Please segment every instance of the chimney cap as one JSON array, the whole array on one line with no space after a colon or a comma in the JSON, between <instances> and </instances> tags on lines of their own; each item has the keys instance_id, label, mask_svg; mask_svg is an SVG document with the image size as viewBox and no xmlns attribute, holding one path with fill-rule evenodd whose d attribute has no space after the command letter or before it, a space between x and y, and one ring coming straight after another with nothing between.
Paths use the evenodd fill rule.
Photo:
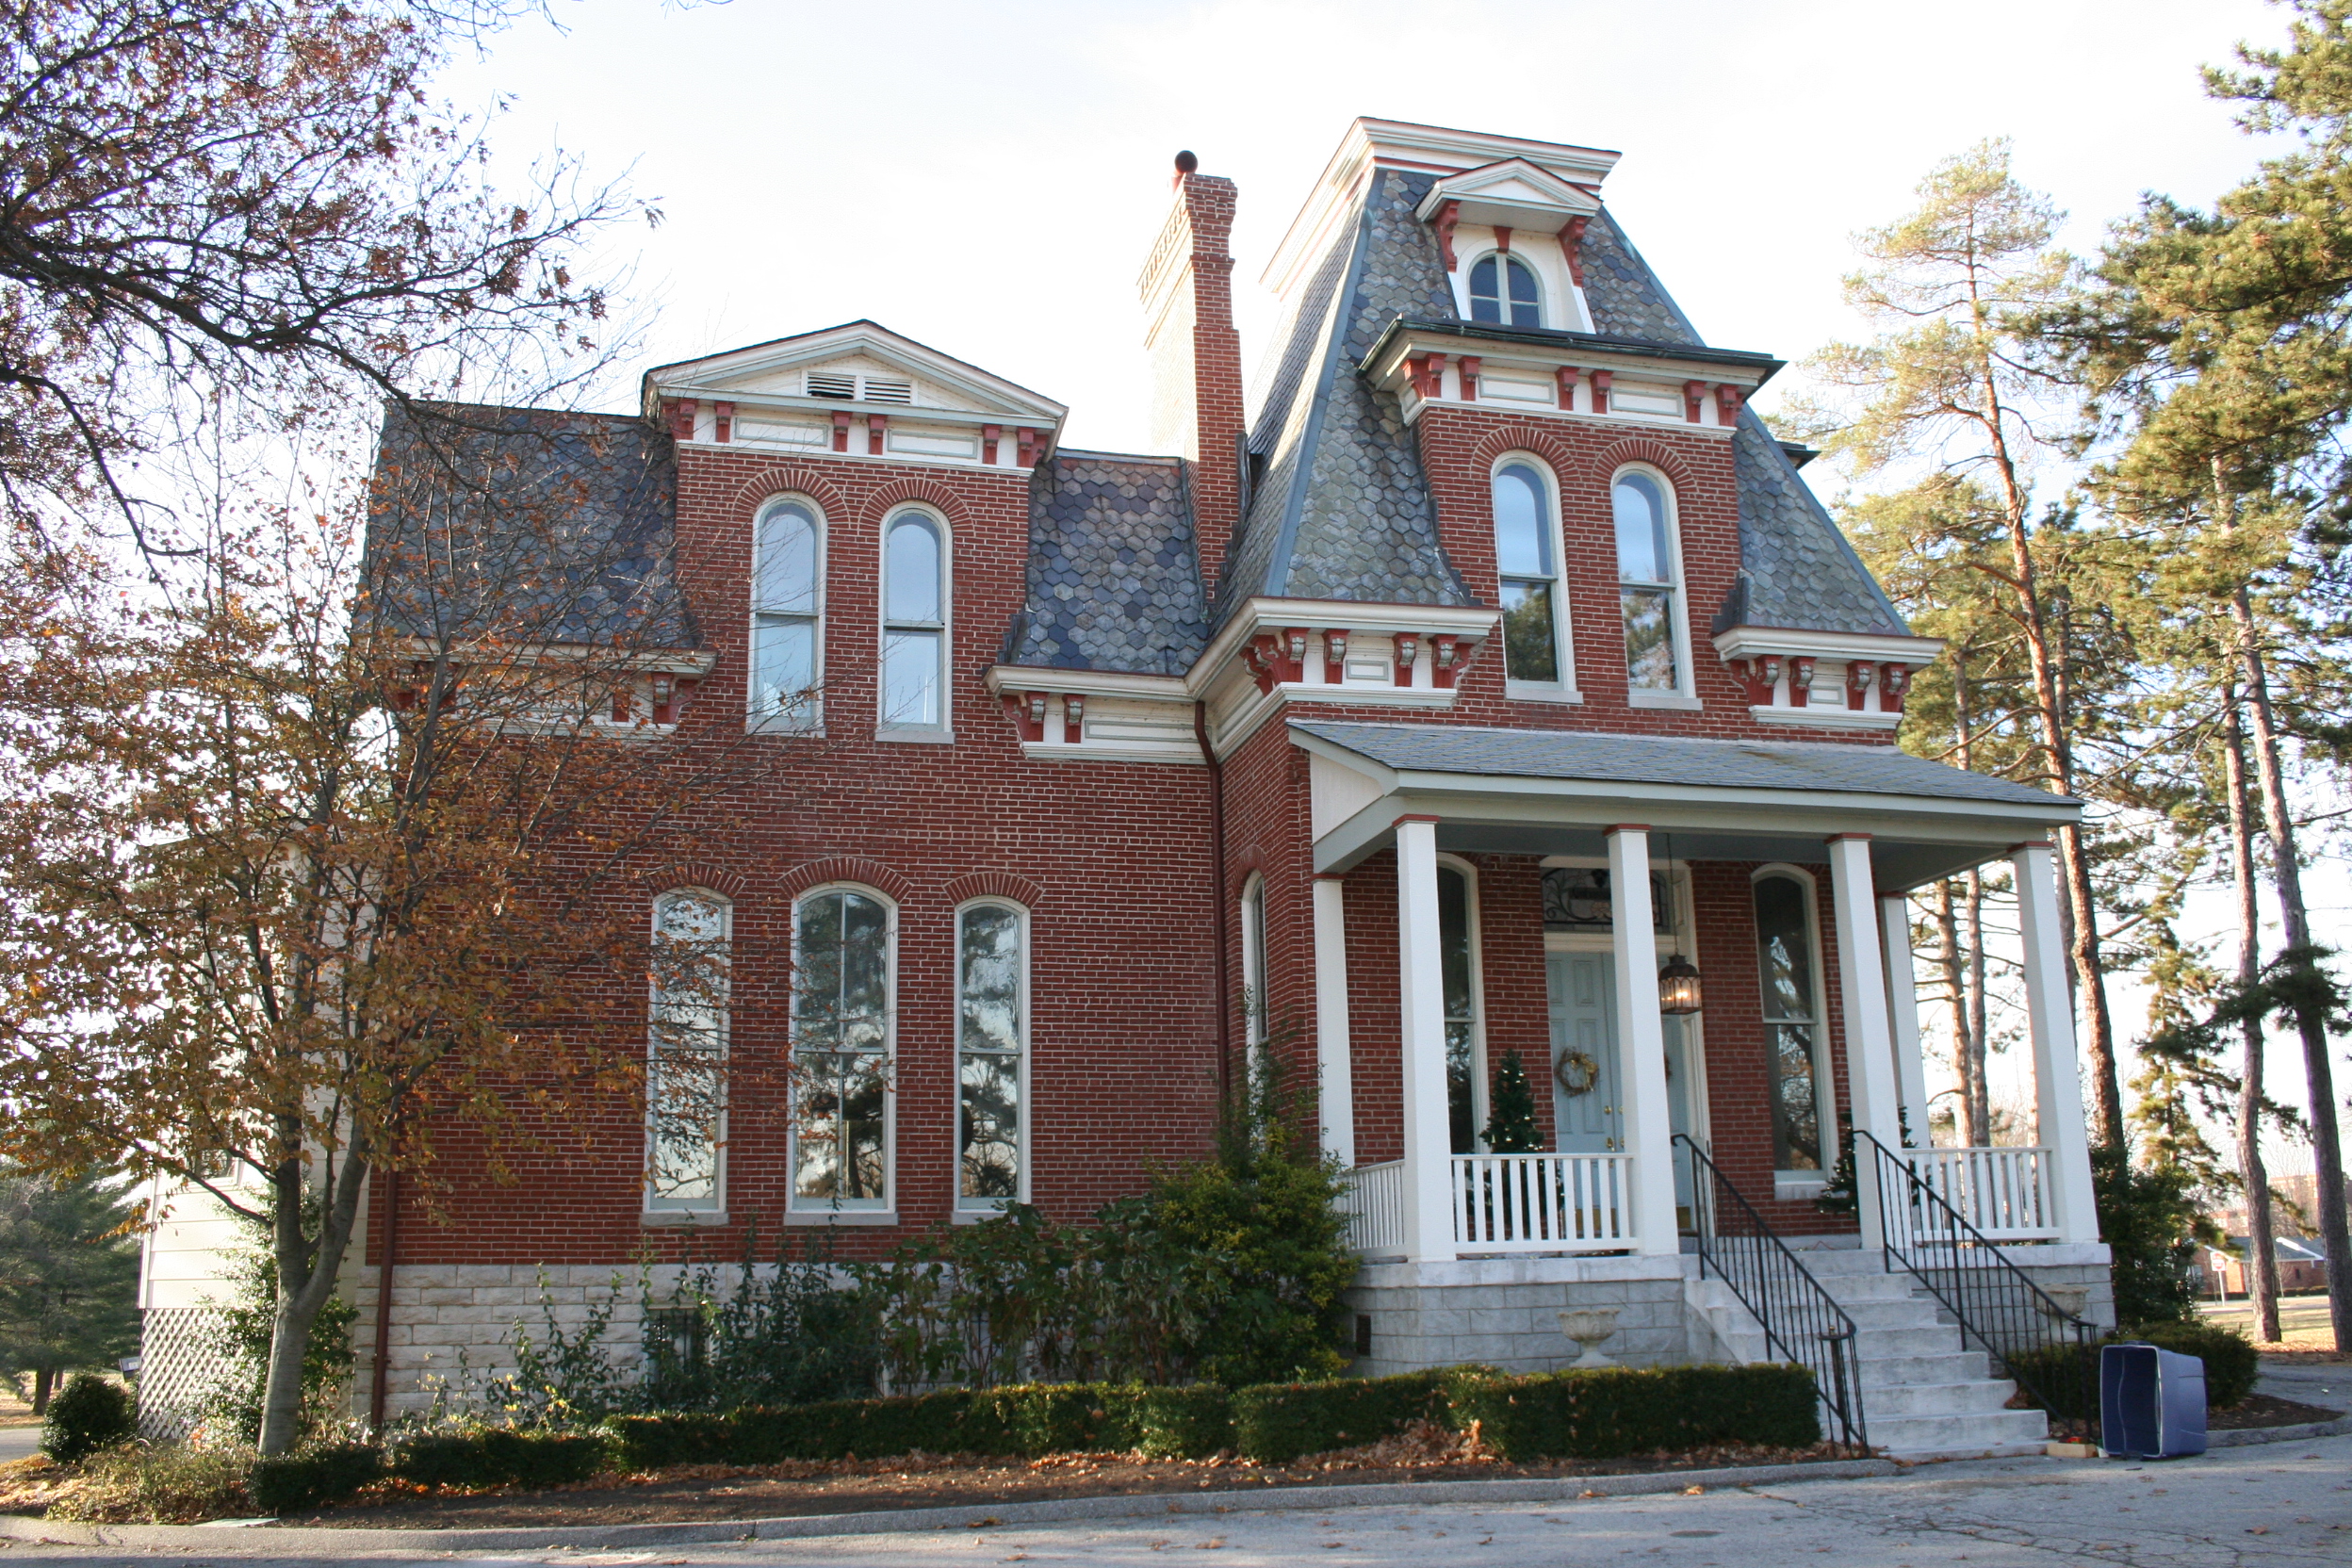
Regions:
<instances>
[{"instance_id":1,"label":"chimney cap","mask_svg":"<svg viewBox=\"0 0 2352 1568\"><path fill-rule=\"evenodd\" d=\"M1199 167L1199 160L1196 155L1188 150L1177 152L1173 164L1180 173L1188 174L1196 172Z\"/></svg>"}]
</instances>

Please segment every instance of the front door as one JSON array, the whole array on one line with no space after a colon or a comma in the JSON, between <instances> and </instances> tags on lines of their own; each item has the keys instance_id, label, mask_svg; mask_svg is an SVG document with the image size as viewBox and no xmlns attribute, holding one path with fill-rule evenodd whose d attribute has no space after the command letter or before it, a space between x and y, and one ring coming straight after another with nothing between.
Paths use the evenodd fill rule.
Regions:
<instances>
[{"instance_id":1,"label":"front door","mask_svg":"<svg viewBox=\"0 0 2352 1568\"><path fill-rule=\"evenodd\" d=\"M1606 951L1547 953L1547 973L1557 1147L1562 1152L1615 1152L1625 1149L1613 977L1614 956ZM1669 1120L1672 1132L1690 1135L1689 1091L1691 1076L1686 1020L1667 1015L1662 1021L1668 1084ZM1688 1161L1674 1159L1677 1206L1687 1212L1690 1202Z\"/></svg>"}]
</instances>

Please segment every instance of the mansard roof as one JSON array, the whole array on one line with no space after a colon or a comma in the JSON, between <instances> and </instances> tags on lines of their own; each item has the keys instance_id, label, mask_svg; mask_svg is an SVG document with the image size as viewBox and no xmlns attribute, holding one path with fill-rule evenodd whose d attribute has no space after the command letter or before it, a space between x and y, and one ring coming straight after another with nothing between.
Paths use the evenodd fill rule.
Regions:
<instances>
[{"instance_id":1,"label":"mansard roof","mask_svg":"<svg viewBox=\"0 0 2352 1568\"><path fill-rule=\"evenodd\" d=\"M378 451L368 526L369 580L387 622L411 635L693 650L701 638L674 577L676 457L672 440L647 420L633 416L445 403L387 404Z\"/></svg>"},{"instance_id":2,"label":"mansard roof","mask_svg":"<svg viewBox=\"0 0 2352 1568\"><path fill-rule=\"evenodd\" d=\"M1005 638L1003 663L1135 674L1183 676L1198 660L1208 638L1186 466L1179 459L1063 450L1038 465L1032 474L1026 602Z\"/></svg>"},{"instance_id":3,"label":"mansard roof","mask_svg":"<svg viewBox=\"0 0 2352 1568\"><path fill-rule=\"evenodd\" d=\"M1217 626L1255 595L1446 606L1476 602L1441 545L1434 506L1414 441L1394 400L1369 386L1357 371L1396 324L1460 321L1434 233L1419 218L1441 176L1383 166L1372 170L1354 222L1342 223L1293 300L1260 371L1249 449L1260 471L1213 603ZM1740 625L1903 636L1903 619L1757 416L1743 409L1734 438L1742 574L1714 629ZM1681 348L1775 368L1768 357L1709 349L1605 207L1590 218L1580 249L1593 335L1538 334L1632 351ZM1479 326L1481 335L1528 336L1526 332Z\"/></svg>"}]
</instances>

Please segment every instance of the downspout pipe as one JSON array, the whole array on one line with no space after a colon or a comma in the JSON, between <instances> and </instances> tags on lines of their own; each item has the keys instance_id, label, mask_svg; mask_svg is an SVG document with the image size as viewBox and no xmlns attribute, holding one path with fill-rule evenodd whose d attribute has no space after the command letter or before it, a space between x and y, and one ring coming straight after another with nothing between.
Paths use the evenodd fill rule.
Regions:
<instances>
[{"instance_id":1,"label":"downspout pipe","mask_svg":"<svg viewBox=\"0 0 2352 1568\"><path fill-rule=\"evenodd\" d=\"M1221 763L1211 743L1207 728L1205 700L1196 700L1194 715L1196 737L1210 774L1211 792L1212 886L1217 1054L1217 1083L1221 1106L1230 1103L1232 1095L1231 990L1229 980L1228 921L1223 876L1226 863L1225 823Z\"/></svg>"}]
</instances>

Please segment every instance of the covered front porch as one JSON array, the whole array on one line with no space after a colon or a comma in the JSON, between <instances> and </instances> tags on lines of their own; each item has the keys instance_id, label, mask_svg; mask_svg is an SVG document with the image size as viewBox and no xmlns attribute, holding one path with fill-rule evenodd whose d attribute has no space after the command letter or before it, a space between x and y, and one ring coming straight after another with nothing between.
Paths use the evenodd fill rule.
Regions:
<instances>
[{"instance_id":1,"label":"covered front porch","mask_svg":"<svg viewBox=\"0 0 2352 1568\"><path fill-rule=\"evenodd\" d=\"M1919 1211L1880 1214L1877 1183L1836 1179L1845 1124L1893 1151L1984 1236L2081 1265L2098 1239L2049 829L2074 817L2075 803L1873 746L1701 741L1426 726L1295 722L1290 734L1309 755L1313 792L1315 1015L1325 1145L1349 1169L1355 1247L1386 1288L1454 1278L1458 1260L1622 1256L1664 1279L1710 1200L1692 1161L1702 1152L1792 1246L1875 1248ZM2032 1147L1929 1148L1926 1077L1917 1022L1906 890L1966 867L2007 858L2019 888L2038 1136ZM1491 1148L1494 1072L1514 1052L1535 1088L1539 1150Z\"/></svg>"}]
</instances>

